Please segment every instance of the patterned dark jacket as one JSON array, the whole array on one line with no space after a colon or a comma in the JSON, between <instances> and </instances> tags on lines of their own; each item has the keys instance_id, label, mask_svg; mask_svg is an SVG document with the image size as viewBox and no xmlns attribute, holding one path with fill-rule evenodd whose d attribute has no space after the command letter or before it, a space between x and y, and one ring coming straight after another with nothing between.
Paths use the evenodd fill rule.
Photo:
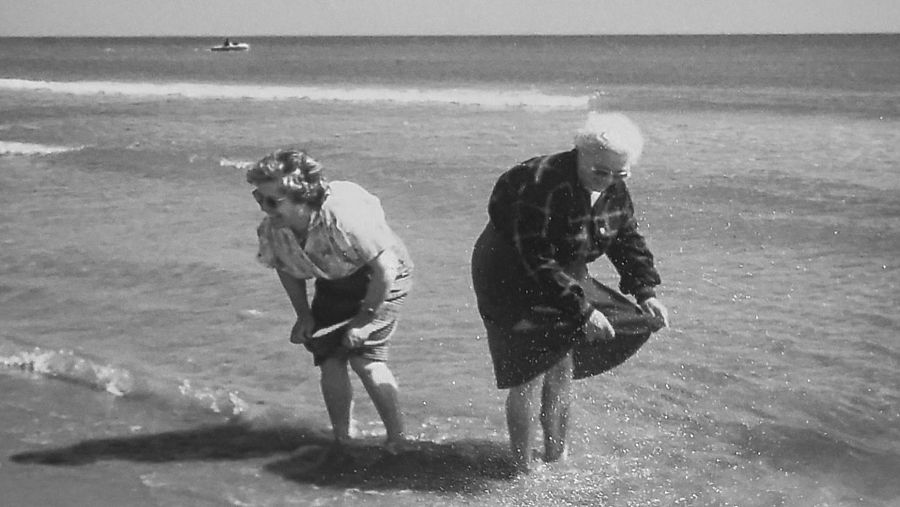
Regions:
<instances>
[{"instance_id":1,"label":"patterned dark jacket","mask_svg":"<svg viewBox=\"0 0 900 507\"><path fill-rule=\"evenodd\" d=\"M494 186L488 209L491 222L498 231L514 245L527 273L532 277L545 301L572 317L586 319L592 309L579 282L565 271L565 267L589 263L606 254L620 275L620 291L634 295L639 303L655 295L654 287L660 284L660 277L654 266L653 257L637 227L632 200L624 181L619 181L592 205L589 191L580 184L577 174L577 152L572 150L552 155L536 157L521 163L504 173Z\"/></svg>"}]
</instances>

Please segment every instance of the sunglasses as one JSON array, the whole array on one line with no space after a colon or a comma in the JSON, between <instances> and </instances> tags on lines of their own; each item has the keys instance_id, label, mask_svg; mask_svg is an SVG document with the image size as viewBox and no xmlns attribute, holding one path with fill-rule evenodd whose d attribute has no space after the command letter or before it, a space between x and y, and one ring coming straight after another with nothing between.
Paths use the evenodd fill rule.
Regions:
<instances>
[{"instance_id":1,"label":"sunglasses","mask_svg":"<svg viewBox=\"0 0 900 507\"><path fill-rule=\"evenodd\" d=\"M275 198L271 196L267 196L262 194L258 189L254 189L251 193L261 208L266 209L276 209L281 202L287 199L286 197Z\"/></svg>"}]
</instances>

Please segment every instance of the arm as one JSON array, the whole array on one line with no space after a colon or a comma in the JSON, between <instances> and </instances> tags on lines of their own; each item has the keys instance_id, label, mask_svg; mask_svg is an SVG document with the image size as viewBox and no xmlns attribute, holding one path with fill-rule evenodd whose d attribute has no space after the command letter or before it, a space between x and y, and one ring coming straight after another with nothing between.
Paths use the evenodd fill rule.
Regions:
<instances>
[{"instance_id":1,"label":"arm","mask_svg":"<svg viewBox=\"0 0 900 507\"><path fill-rule=\"evenodd\" d=\"M368 337L374 329L372 329L376 312L388 296L392 282L397 275L396 268L398 261L393 253L386 249L366 264L372 269L371 277L359 311L349 323L345 344L351 348L361 345Z\"/></svg>"},{"instance_id":2,"label":"arm","mask_svg":"<svg viewBox=\"0 0 900 507\"><path fill-rule=\"evenodd\" d=\"M300 344L309 339L315 327L315 323L310 310L306 292L307 288L306 284L306 280L296 278L289 274L281 270L276 270L282 284L297 315L297 320L292 330L290 337L290 342Z\"/></svg>"},{"instance_id":3,"label":"arm","mask_svg":"<svg viewBox=\"0 0 900 507\"><path fill-rule=\"evenodd\" d=\"M557 259L557 247L555 242L566 234L570 213L570 208L576 199L572 188L567 185L561 185L549 191L537 188L524 192L512 217L513 243L528 273L534 277L544 293L550 296L556 301L555 305L567 315L582 321L586 320L593 309L585 297L584 291L577 278L568 273Z\"/></svg>"},{"instance_id":4,"label":"arm","mask_svg":"<svg viewBox=\"0 0 900 507\"><path fill-rule=\"evenodd\" d=\"M357 185L343 184L338 187L332 186L333 192L330 198L330 210L335 218L334 226L331 230L332 240L351 258L357 259L359 264L365 263L371 270L370 278L358 312L350 321L343 341L345 346L352 348L361 345L375 330L384 325L381 321L375 322L376 312L388 296L400 263L393 247L397 238L388 225L380 200Z\"/></svg>"},{"instance_id":5,"label":"arm","mask_svg":"<svg viewBox=\"0 0 900 507\"><path fill-rule=\"evenodd\" d=\"M638 225L634 215L634 206L626 189L622 206L625 217L624 221L615 238L606 251L608 257L620 275L619 288L624 294L633 294L639 304L650 298L655 297L655 287L661 283L660 277L654 265L654 257L647 246L644 238L638 231Z\"/></svg>"},{"instance_id":6,"label":"arm","mask_svg":"<svg viewBox=\"0 0 900 507\"><path fill-rule=\"evenodd\" d=\"M668 326L668 312L666 308L656 297L654 287L661 283L660 277L654 265L654 257L649 249L643 236L638 232L632 201L626 189L625 202L626 221L606 253L620 275L620 290L624 293L634 295L638 303L644 311L663 320L664 325Z\"/></svg>"}]
</instances>

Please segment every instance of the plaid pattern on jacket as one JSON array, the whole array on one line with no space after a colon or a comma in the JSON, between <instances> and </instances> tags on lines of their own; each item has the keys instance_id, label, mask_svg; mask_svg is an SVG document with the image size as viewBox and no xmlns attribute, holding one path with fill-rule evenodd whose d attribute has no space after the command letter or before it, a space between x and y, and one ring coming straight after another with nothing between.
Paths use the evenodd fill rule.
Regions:
<instances>
[{"instance_id":1,"label":"plaid pattern on jacket","mask_svg":"<svg viewBox=\"0 0 900 507\"><path fill-rule=\"evenodd\" d=\"M660 277L654 266L653 257L637 227L632 200L624 181L619 181L592 205L590 192L580 184L577 174L577 152L572 150L552 155L536 157L521 163L501 175L494 187L489 204L489 216L494 227L514 245L527 273L532 277L543 301L570 316L586 319L592 309L578 280L564 270L567 266L592 262L605 253L620 275L619 289L624 293L634 295L639 302L655 295L654 287L660 284Z\"/></svg>"}]
</instances>

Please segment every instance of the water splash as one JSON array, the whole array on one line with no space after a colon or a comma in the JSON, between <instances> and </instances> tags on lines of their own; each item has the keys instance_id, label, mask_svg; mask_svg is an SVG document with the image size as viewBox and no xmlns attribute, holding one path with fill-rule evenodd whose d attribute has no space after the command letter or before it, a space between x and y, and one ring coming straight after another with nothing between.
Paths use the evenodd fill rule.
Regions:
<instances>
[{"instance_id":1,"label":"water splash","mask_svg":"<svg viewBox=\"0 0 900 507\"><path fill-rule=\"evenodd\" d=\"M100 363L79 356L69 350L47 350L36 348L29 351L16 351L0 355L0 365L10 368L16 368L27 371L38 373L103 390L117 396L123 396L135 390L135 380L132 374L126 369Z\"/></svg>"},{"instance_id":2,"label":"water splash","mask_svg":"<svg viewBox=\"0 0 900 507\"><path fill-rule=\"evenodd\" d=\"M117 397L148 398L177 407L224 415L230 418L249 420L272 418L260 411L252 412L250 405L238 391L215 386L197 386L187 379L183 379L180 384L174 386L170 383L143 378L126 368L81 356L70 350L48 350L37 347L30 349L18 349L0 344L0 367L15 369L36 373L60 380L107 392Z\"/></svg>"},{"instance_id":3,"label":"water splash","mask_svg":"<svg viewBox=\"0 0 900 507\"><path fill-rule=\"evenodd\" d=\"M189 380L185 379L178 387L180 394L186 398L200 403L203 407L216 413L220 413L232 416L237 416L248 412L249 404L240 397L239 393L219 388L201 387L194 387Z\"/></svg>"}]
</instances>

